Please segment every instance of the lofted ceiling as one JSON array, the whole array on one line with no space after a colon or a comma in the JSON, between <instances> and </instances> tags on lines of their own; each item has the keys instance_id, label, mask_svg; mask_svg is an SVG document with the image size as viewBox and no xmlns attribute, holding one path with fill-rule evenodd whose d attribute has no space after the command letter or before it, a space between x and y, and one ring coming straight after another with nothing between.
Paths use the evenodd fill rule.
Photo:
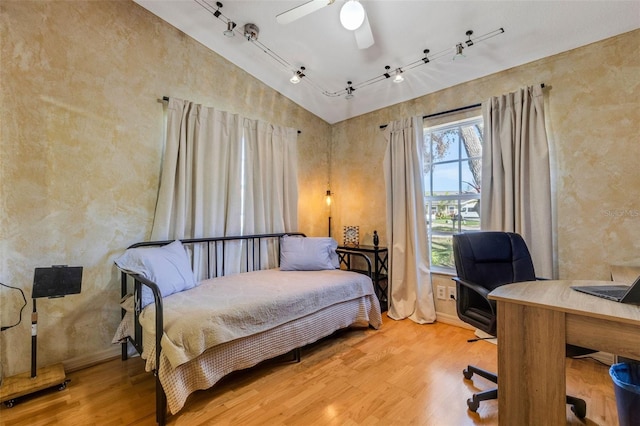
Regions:
<instances>
[{"instance_id":1,"label":"lofted ceiling","mask_svg":"<svg viewBox=\"0 0 640 426\"><path fill-rule=\"evenodd\" d=\"M607 0L533 1L508 0L500 1L362 0L375 42L371 47L359 50L353 32L341 27L339 16L345 0L339 0L283 26L276 21L276 16L309 0L277 1L224 0L220 9L214 0L134 0L139 4L301 106L331 124L468 81L629 31L640 28L640 0L630 1ZM403 68L404 82L396 84L384 76L386 66L390 67L391 75L396 68ZM252 22L259 27L258 41L249 41L244 36L244 25ZM288 80L302 66L306 67L301 82L294 85ZM235 22L234 37L223 36L228 20ZM454 46L462 42L464 58L453 60ZM352 81L353 97L346 100L348 81ZM472 30L473 46L466 45L468 30ZM637 54L639 46L630 46L630 54ZM428 64L423 59L425 49L429 49Z\"/></svg>"}]
</instances>

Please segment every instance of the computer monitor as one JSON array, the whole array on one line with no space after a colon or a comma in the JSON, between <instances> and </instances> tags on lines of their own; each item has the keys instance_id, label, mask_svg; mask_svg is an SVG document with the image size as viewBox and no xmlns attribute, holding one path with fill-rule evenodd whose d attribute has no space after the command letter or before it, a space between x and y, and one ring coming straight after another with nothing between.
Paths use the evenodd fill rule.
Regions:
<instances>
[{"instance_id":1,"label":"computer monitor","mask_svg":"<svg viewBox=\"0 0 640 426\"><path fill-rule=\"evenodd\" d=\"M50 267L39 267L35 268L34 279L32 294L32 299L46 297L50 298L59 297L63 297L70 294L77 294L81 292L82 273L83 267L80 266L74 267L63 265L54 265Z\"/></svg>"}]
</instances>

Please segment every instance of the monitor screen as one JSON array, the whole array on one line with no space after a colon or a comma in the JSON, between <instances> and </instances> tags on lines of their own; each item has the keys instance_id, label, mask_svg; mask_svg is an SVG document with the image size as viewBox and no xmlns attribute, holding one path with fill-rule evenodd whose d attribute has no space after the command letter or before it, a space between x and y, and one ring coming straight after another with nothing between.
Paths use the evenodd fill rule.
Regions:
<instances>
[{"instance_id":1,"label":"monitor screen","mask_svg":"<svg viewBox=\"0 0 640 426\"><path fill-rule=\"evenodd\" d=\"M69 294L76 294L81 292L82 271L83 267L55 266L51 267L41 267L35 268L33 289L32 292L32 298L53 297L62 297Z\"/></svg>"}]
</instances>

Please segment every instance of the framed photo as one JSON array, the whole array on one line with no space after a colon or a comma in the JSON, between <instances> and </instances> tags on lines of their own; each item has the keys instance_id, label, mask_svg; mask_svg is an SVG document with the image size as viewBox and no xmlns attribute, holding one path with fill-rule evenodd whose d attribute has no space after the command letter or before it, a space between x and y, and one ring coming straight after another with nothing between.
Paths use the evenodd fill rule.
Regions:
<instances>
[{"instance_id":1,"label":"framed photo","mask_svg":"<svg viewBox=\"0 0 640 426\"><path fill-rule=\"evenodd\" d=\"M344 226L343 231L344 240L343 243L344 246L359 246L359 226Z\"/></svg>"}]
</instances>

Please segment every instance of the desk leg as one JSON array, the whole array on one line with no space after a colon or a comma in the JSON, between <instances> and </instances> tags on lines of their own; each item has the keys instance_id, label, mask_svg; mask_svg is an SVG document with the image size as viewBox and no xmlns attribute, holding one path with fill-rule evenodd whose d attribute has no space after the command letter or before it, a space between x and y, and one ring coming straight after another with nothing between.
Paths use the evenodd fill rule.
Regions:
<instances>
[{"instance_id":1,"label":"desk leg","mask_svg":"<svg viewBox=\"0 0 640 426\"><path fill-rule=\"evenodd\" d=\"M500 425L555 425L566 424L566 409L565 405L566 393L565 360L566 353L565 320L564 313L536 307L520 305L500 300L497 305L498 343L498 416Z\"/></svg>"}]
</instances>

